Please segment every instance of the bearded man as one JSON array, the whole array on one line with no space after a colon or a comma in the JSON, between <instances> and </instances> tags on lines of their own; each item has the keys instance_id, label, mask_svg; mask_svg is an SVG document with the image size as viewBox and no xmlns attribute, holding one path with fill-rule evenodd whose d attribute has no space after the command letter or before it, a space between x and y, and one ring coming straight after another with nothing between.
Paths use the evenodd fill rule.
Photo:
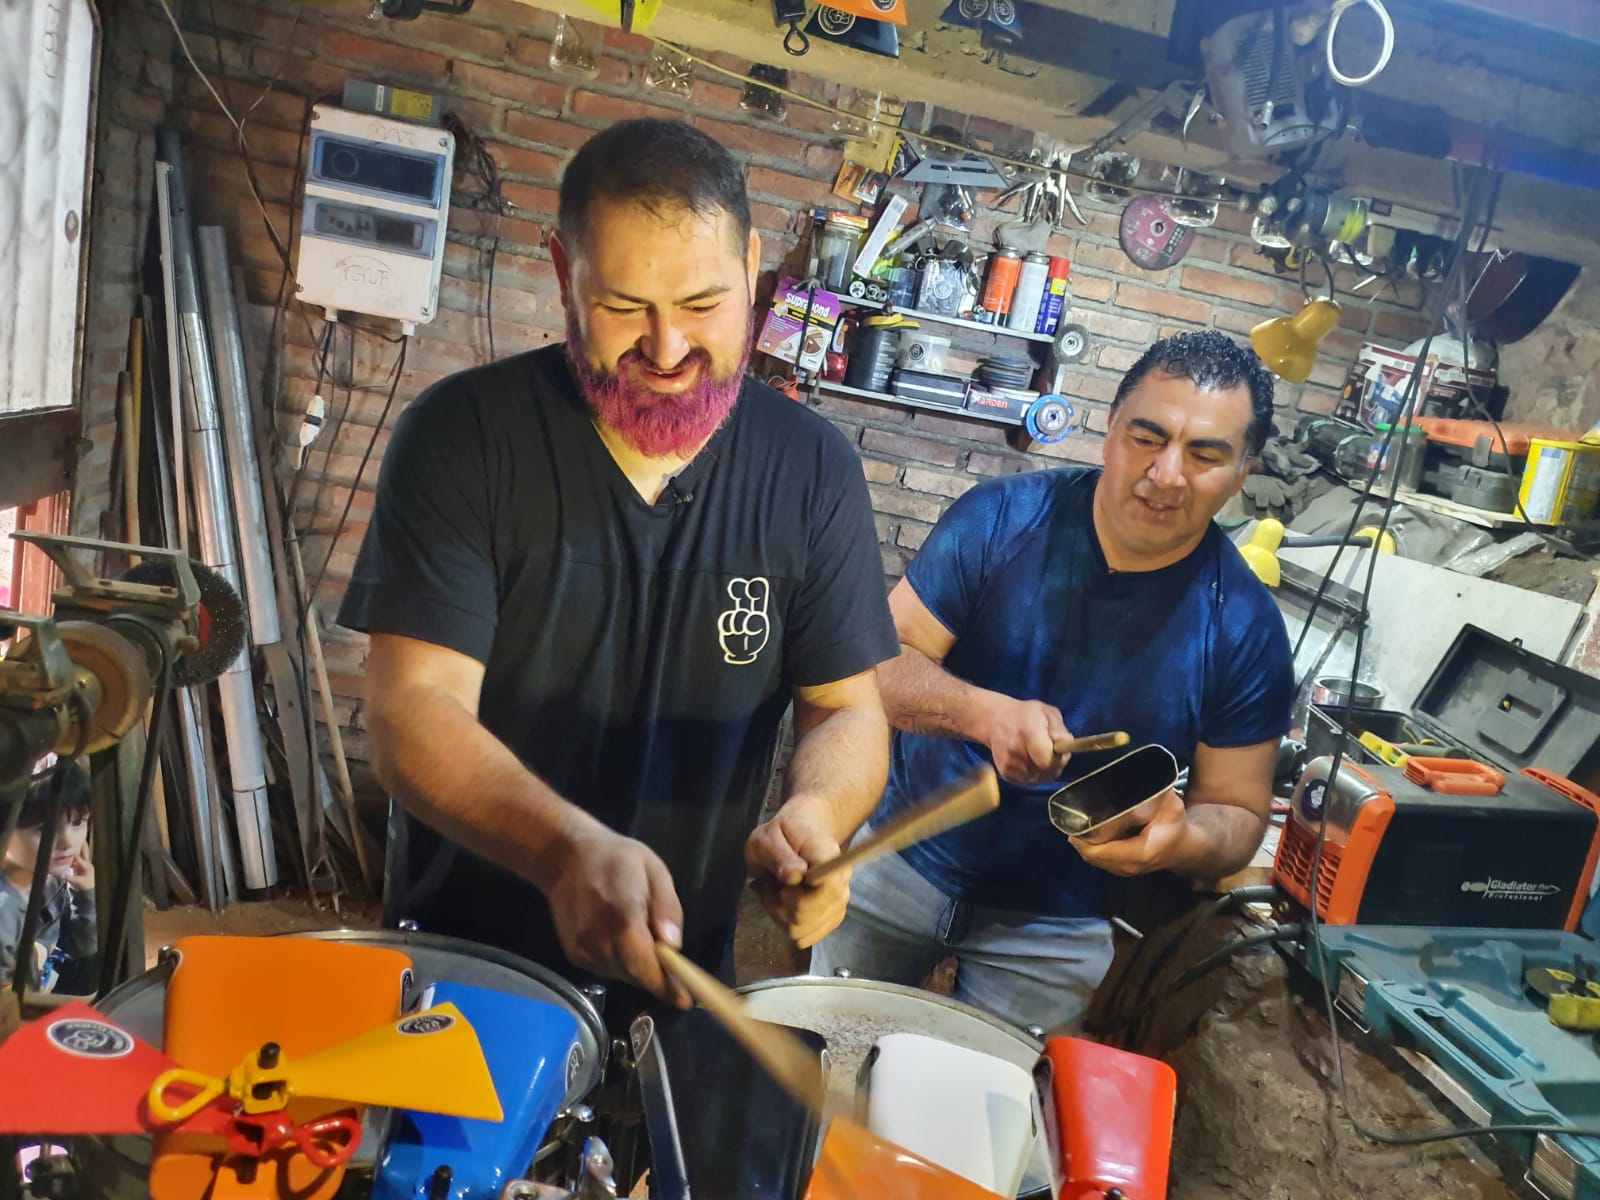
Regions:
<instances>
[{"instance_id":1,"label":"bearded man","mask_svg":"<svg viewBox=\"0 0 1600 1200\"><path fill-rule=\"evenodd\" d=\"M760 251L739 166L715 140L681 122L635 119L596 134L566 169L551 252L566 312L567 341L450 376L430 389L403 414L383 462L373 516L339 620L370 633L366 710L376 773L393 798L384 920L491 944L545 963L570 978L607 977L680 1005L688 999L660 969L653 942L675 944L707 969L730 976L733 922L748 868L769 911L801 948L815 943L844 917L848 876L804 886L806 867L834 856L875 804L886 779L888 733L874 667L898 652L863 474L849 443L824 419L746 376ZM757 826L783 712L793 702L796 743L777 816ZM612 1016L633 1016L613 989Z\"/></svg>"}]
</instances>

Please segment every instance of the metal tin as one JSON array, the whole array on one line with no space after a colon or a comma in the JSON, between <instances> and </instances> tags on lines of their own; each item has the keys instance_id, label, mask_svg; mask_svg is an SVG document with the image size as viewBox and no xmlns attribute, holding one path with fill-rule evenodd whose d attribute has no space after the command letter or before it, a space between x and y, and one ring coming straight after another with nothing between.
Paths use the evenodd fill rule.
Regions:
<instances>
[{"instance_id":1,"label":"metal tin","mask_svg":"<svg viewBox=\"0 0 1600 1200\"><path fill-rule=\"evenodd\" d=\"M1023 263L1016 288L1005 324L1009 329L1030 332L1034 330L1048 281L1050 258L1046 254L1035 252L1027 255Z\"/></svg>"},{"instance_id":2,"label":"metal tin","mask_svg":"<svg viewBox=\"0 0 1600 1200\"><path fill-rule=\"evenodd\" d=\"M1056 332L1061 315L1065 308L1070 268L1070 261L1064 257L1052 256L1049 261L1049 269L1044 292L1034 326L1034 332L1052 335Z\"/></svg>"},{"instance_id":3,"label":"metal tin","mask_svg":"<svg viewBox=\"0 0 1600 1200\"><path fill-rule=\"evenodd\" d=\"M974 319L990 324L1000 323L1009 312L1022 270L1022 259L1015 251L996 250L989 258L984 287Z\"/></svg>"}]
</instances>

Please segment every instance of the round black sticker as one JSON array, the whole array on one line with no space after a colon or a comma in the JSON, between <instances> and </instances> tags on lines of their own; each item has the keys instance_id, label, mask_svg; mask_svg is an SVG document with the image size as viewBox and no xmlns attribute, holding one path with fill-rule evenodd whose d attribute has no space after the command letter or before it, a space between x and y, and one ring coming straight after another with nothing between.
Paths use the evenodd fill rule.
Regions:
<instances>
[{"instance_id":1,"label":"round black sticker","mask_svg":"<svg viewBox=\"0 0 1600 1200\"><path fill-rule=\"evenodd\" d=\"M64 1051L84 1057L113 1058L129 1054L135 1045L132 1037L114 1026L101 1021L80 1018L56 1021L47 1028L47 1037Z\"/></svg>"},{"instance_id":2,"label":"round black sticker","mask_svg":"<svg viewBox=\"0 0 1600 1200\"><path fill-rule=\"evenodd\" d=\"M410 1017L400 1022L397 1028L401 1034L432 1034L441 1032L455 1023L454 1018L446 1014L426 1013Z\"/></svg>"}]
</instances>

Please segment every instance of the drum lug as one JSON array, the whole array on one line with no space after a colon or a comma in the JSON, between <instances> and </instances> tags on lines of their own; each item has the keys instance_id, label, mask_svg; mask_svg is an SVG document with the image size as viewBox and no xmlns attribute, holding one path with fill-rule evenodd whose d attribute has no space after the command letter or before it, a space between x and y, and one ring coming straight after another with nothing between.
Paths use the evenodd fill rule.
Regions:
<instances>
[{"instance_id":1,"label":"drum lug","mask_svg":"<svg viewBox=\"0 0 1600 1200\"><path fill-rule=\"evenodd\" d=\"M852 977L849 968L841 966L833 969L833 977L841 979L849 979Z\"/></svg>"},{"instance_id":2,"label":"drum lug","mask_svg":"<svg viewBox=\"0 0 1600 1200\"><path fill-rule=\"evenodd\" d=\"M1036 1024L1032 1024L1025 1027L1025 1032L1031 1037L1038 1041L1043 1042L1045 1039L1046 1031L1045 1027Z\"/></svg>"},{"instance_id":3,"label":"drum lug","mask_svg":"<svg viewBox=\"0 0 1600 1200\"><path fill-rule=\"evenodd\" d=\"M397 922L396 927L400 932L413 933L419 932L419 927L417 922L413 919L402 919Z\"/></svg>"},{"instance_id":4,"label":"drum lug","mask_svg":"<svg viewBox=\"0 0 1600 1200\"><path fill-rule=\"evenodd\" d=\"M562 1119L567 1119L579 1124L591 1124L595 1119L594 1110L586 1103L578 1103L563 1109L556 1115Z\"/></svg>"},{"instance_id":5,"label":"drum lug","mask_svg":"<svg viewBox=\"0 0 1600 1200\"><path fill-rule=\"evenodd\" d=\"M169 944L161 947L158 952L157 962L159 966L174 967L180 959L180 952L173 946Z\"/></svg>"}]
</instances>

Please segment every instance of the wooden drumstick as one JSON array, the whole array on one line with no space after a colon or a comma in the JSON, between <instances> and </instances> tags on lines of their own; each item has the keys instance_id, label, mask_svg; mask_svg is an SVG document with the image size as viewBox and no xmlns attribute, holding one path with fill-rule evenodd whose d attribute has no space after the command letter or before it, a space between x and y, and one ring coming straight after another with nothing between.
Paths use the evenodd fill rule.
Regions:
<instances>
[{"instance_id":1,"label":"wooden drumstick","mask_svg":"<svg viewBox=\"0 0 1600 1200\"><path fill-rule=\"evenodd\" d=\"M1130 737L1126 732L1118 731L1080 737L1066 737L1054 739L1053 748L1055 754L1069 754L1113 749L1128 744Z\"/></svg>"},{"instance_id":2,"label":"wooden drumstick","mask_svg":"<svg viewBox=\"0 0 1600 1200\"><path fill-rule=\"evenodd\" d=\"M690 995L700 1006L706 1009L766 1072L798 1102L814 1114L821 1114L825 1095L821 1066L816 1056L808 1051L799 1039L781 1027L759 1022L747 1014L744 1003L735 993L672 947L658 941L656 950L663 967Z\"/></svg>"},{"instance_id":3,"label":"wooden drumstick","mask_svg":"<svg viewBox=\"0 0 1600 1200\"><path fill-rule=\"evenodd\" d=\"M936 792L927 800L897 817L861 841L850 846L835 858L810 867L803 882L814 883L847 866L854 866L904 848L996 809L1000 800L996 773L991 765L983 764Z\"/></svg>"}]
</instances>

